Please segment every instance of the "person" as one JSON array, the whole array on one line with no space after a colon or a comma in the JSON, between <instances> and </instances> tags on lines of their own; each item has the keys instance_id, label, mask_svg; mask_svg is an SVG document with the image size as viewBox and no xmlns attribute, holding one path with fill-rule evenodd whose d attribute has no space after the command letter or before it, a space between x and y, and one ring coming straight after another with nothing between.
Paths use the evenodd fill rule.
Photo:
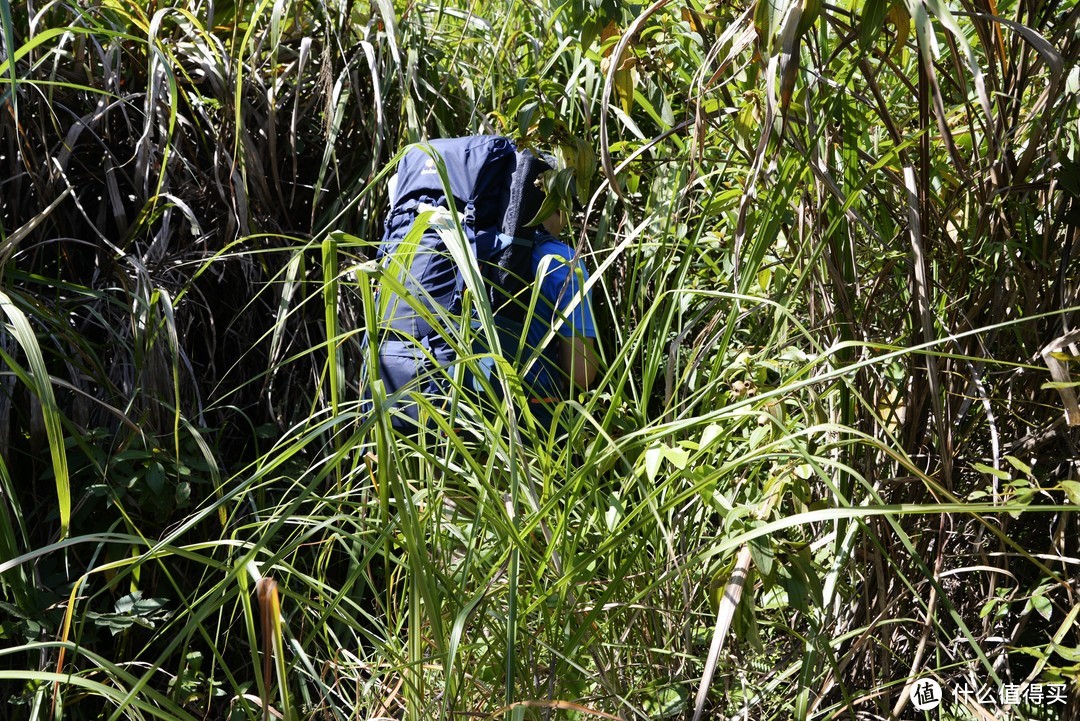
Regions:
<instances>
[{"instance_id":1,"label":"person","mask_svg":"<svg viewBox=\"0 0 1080 721\"><path fill-rule=\"evenodd\" d=\"M589 390L600 368L596 343L597 334L588 283L589 274L574 248L559 239L567 224L567 214L556 209L534 226L535 219L544 204L544 194L537 179L540 172L556 168L554 158L543 155L538 169L525 174L519 157L519 169L514 181L516 188L507 211L503 234L524 237L523 247L531 248L524 288L538 292L535 302L524 293L513 303L499 303L499 295L493 295L494 317L504 355L520 365L521 378L534 416L547 428L552 424L555 404L571 395L576 390ZM521 308L533 308L531 317L526 317ZM519 156L530 152L519 150ZM490 373L491 363L484 369Z\"/></svg>"},{"instance_id":2,"label":"person","mask_svg":"<svg viewBox=\"0 0 1080 721\"><path fill-rule=\"evenodd\" d=\"M591 301L591 291L586 288L589 278L588 272L573 248L559 239L566 222L566 215L559 210L542 222L542 228L535 235L532 258L533 277L539 277L540 303L527 329L524 342L529 349L539 348L553 324L562 318L555 335L556 346L554 354L540 354L547 361L534 371L527 371L527 378L536 388L554 391L589 389L598 371L599 361L596 346L596 330Z\"/></svg>"},{"instance_id":3,"label":"person","mask_svg":"<svg viewBox=\"0 0 1080 721\"><path fill-rule=\"evenodd\" d=\"M390 184L391 205L377 259L397 277L395 285L379 287L381 322L364 337L363 347L375 346L377 361L372 379L381 381L390 403L387 407L393 428L411 435L433 420L422 421L418 393L435 402L428 408L446 407L438 399L448 397L452 373L442 372L457 360L450 329L437 326L462 311L464 275L439 233L429 225L412 234L414 220L426 209L446 208L452 200L461 214L461 221L484 278L502 353L518 369L533 415L550 427L555 404L575 388L588 389L597 374L596 330L587 285L588 274L572 248L558 239L567 219L545 196L541 175L555 168L554 158L515 148L511 141L493 135L431 141L428 146L442 158L446 176L440 178L437 165L425 149L408 150ZM494 379L495 361L483 333L475 334L473 348L479 362L466 362L463 388L479 393L481 402L488 392L500 393L503 385Z\"/></svg>"}]
</instances>

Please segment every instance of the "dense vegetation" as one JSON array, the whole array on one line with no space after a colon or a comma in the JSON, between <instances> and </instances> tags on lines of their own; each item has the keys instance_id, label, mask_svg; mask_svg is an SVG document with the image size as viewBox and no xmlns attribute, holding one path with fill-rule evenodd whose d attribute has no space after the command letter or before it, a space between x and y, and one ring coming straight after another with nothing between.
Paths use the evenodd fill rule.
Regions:
<instances>
[{"instance_id":1,"label":"dense vegetation","mask_svg":"<svg viewBox=\"0 0 1080 721\"><path fill-rule=\"evenodd\" d=\"M934 677L947 689L1066 684L1067 704L946 699L942 718L1076 718L1080 680L1080 550L1076 325L1080 300L1080 7L1072 0L753 0L629 5L607 0L554 3L186 0L0 3L3 31L0 70L0 589L0 695L10 717L217 719L300 718L912 718L911 681ZM374 251L395 159L410 141L488 131L555 151L575 175L574 239L591 270L604 364L601 382L560 407L567 437L543 434L527 414L484 415L467 394L452 399L462 433L404 439L358 402L370 381L362 330L376 316ZM501 366L500 383L518 403L514 369Z\"/></svg>"}]
</instances>

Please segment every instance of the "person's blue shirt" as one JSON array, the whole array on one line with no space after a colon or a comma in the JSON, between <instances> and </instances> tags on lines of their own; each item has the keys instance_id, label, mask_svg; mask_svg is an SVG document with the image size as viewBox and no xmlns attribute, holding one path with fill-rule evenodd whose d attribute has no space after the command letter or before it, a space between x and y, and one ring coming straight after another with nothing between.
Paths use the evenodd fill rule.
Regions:
<instances>
[{"instance_id":1,"label":"person's blue shirt","mask_svg":"<svg viewBox=\"0 0 1080 721\"><path fill-rule=\"evenodd\" d=\"M542 350L537 360L526 368L523 379L534 395L545 397L559 396L567 381L558 363L558 338L596 338L596 333L589 295L584 289L589 277L583 263L577 257L574 249L541 229L537 233L532 255L532 268L534 277L539 279L540 296L537 300L535 311L526 328L521 358L525 363L538 347ZM554 337L548 338L552 327L556 328Z\"/></svg>"}]
</instances>

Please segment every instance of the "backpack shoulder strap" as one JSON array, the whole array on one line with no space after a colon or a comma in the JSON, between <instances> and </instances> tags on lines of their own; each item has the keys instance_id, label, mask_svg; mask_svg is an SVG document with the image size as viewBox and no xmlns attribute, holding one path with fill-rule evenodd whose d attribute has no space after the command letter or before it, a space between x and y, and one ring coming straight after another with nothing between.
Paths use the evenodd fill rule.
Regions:
<instances>
[{"instance_id":1,"label":"backpack shoulder strap","mask_svg":"<svg viewBox=\"0 0 1080 721\"><path fill-rule=\"evenodd\" d=\"M519 297L524 289L532 280L532 258L536 228L528 226L540 210L545 198L544 192L536 185L541 173L554 169L550 161L526 149L517 152L507 209L502 224L501 241L489 261L484 273L489 287L490 301L497 314L518 322L523 321L525 301Z\"/></svg>"}]
</instances>

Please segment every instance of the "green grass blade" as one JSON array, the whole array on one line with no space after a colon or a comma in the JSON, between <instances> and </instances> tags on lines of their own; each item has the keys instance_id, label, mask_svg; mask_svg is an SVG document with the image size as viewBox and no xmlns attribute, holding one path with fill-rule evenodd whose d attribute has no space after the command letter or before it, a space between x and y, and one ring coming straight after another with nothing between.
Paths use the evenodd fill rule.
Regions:
<instances>
[{"instance_id":1,"label":"green grass blade","mask_svg":"<svg viewBox=\"0 0 1080 721\"><path fill-rule=\"evenodd\" d=\"M69 531L71 516L71 496L67 457L61 413L57 405L51 382L36 335L26 315L14 303L7 293L0 291L0 309L8 319L10 330L27 358L30 373L24 380L41 405L52 463L60 523L60 538L66 537Z\"/></svg>"}]
</instances>

